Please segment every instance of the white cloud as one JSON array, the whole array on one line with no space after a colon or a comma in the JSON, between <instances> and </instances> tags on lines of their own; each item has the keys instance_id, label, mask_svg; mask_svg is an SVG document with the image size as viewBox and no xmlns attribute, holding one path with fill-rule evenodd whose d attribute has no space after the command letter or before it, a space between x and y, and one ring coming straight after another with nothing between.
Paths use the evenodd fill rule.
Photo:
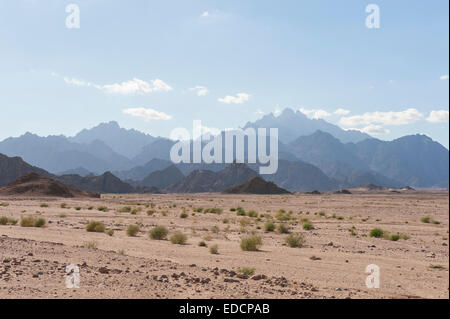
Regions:
<instances>
[{"instance_id":1,"label":"white cloud","mask_svg":"<svg viewBox=\"0 0 450 319\"><path fill-rule=\"evenodd\" d=\"M445 110L434 110L436 111L431 111L427 119L426 120L431 123L445 123L449 122L449 111Z\"/></svg>"},{"instance_id":2,"label":"white cloud","mask_svg":"<svg viewBox=\"0 0 450 319\"><path fill-rule=\"evenodd\" d=\"M211 14L207 11L206 11L202 13L201 17L209 17L210 15Z\"/></svg>"},{"instance_id":3,"label":"white cloud","mask_svg":"<svg viewBox=\"0 0 450 319\"><path fill-rule=\"evenodd\" d=\"M362 132L372 135L380 135L389 134L390 132L390 130L378 125L375 125L371 124L359 130Z\"/></svg>"},{"instance_id":4,"label":"white cloud","mask_svg":"<svg viewBox=\"0 0 450 319\"><path fill-rule=\"evenodd\" d=\"M172 116L165 113L154 110L155 109L146 108L140 107L142 108L132 108L124 109L122 113L133 116L140 117L147 121L154 120L169 120L173 117Z\"/></svg>"},{"instance_id":5,"label":"white cloud","mask_svg":"<svg viewBox=\"0 0 450 319\"><path fill-rule=\"evenodd\" d=\"M151 86L148 82L135 78L134 79L126 82L112 84L110 85L104 85L103 88L107 93L124 94L124 95L133 94L146 94L154 92L163 91L167 92L173 90L170 86L161 80L157 79L151 81Z\"/></svg>"},{"instance_id":6,"label":"white cloud","mask_svg":"<svg viewBox=\"0 0 450 319\"><path fill-rule=\"evenodd\" d=\"M96 89L101 90L107 93L128 95L141 94L148 94L154 92L158 92L163 91L165 92L173 90L173 88L163 81L159 79L151 80L151 83L135 78L129 81L118 83L103 85L101 85L86 81L81 79L65 77L62 77L65 82L71 85L83 87L91 87ZM51 75L57 77L61 77L56 73L52 72Z\"/></svg>"},{"instance_id":7,"label":"white cloud","mask_svg":"<svg viewBox=\"0 0 450 319\"><path fill-rule=\"evenodd\" d=\"M229 104L241 104L249 100L250 96L249 94L245 93L239 93L235 96L229 96L229 95L223 98L219 98L218 101L222 103Z\"/></svg>"},{"instance_id":8,"label":"white cloud","mask_svg":"<svg viewBox=\"0 0 450 319\"><path fill-rule=\"evenodd\" d=\"M345 126L355 126L376 124L389 125L403 125L413 123L423 118L423 114L416 109L412 108L406 110L397 112L367 112L362 115L358 115L347 117L343 117L340 119L340 123Z\"/></svg>"},{"instance_id":9,"label":"white cloud","mask_svg":"<svg viewBox=\"0 0 450 319\"><path fill-rule=\"evenodd\" d=\"M309 117L315 119L319 119L323 118L328 117L331 115L330 113L324 110L320 109L313 109L309 110L304 108L300 108L299 111Z\"/></svg>"},{"instance_id":10,"label":"white cloud","mask_svg":"<svg viewBox=\"0 0 450 319\"><path fill-rule=\"evenodd\" d=\"M261 110L259 109L255 112L253 113L257 115L260 116L266 114Z\"/></svg>"},{"instance_id":11,"label":"white cloud","mask_svg":"<svg viewBox=\"0 0 450 319\"><path fill-rule=\"evenodd\" d=\"M209 91L206 87L202 86L196 86L194 87L189 89L189 91L195 91L198 97L199 96L204 96L208 94L209 92Z\"/></svg>"},{"instance_id":12,"label":"white cloud","mask_svg":"<svg viewBox=\"0 0 450 319\"><path fill-rule=\"evenodd\" d=\"M278 108L276 108L273 113L275 117L278 117L282 112L282 110Z\"/></svg>"},{"instance_id":13,"label":"white cloud","mask_svg":"<svg viewBox=\"0 0 450 319\"><path fill-rule=\"evenodd\" d=\"M342 108L338 108L335 112L334 110L334 114L339 115L347 115L351 112L350 111Z\"/></svg>"},{"instance_id":14,"label":"white cloud","mask_svg":"<svg viewBox=\"0 0 450 319\"><path fill-rule=\"evenodd\" d=\"M440 80L448 80L449 79L449 75L442 75L440 78Z\"/></svg>"}]
</instances>

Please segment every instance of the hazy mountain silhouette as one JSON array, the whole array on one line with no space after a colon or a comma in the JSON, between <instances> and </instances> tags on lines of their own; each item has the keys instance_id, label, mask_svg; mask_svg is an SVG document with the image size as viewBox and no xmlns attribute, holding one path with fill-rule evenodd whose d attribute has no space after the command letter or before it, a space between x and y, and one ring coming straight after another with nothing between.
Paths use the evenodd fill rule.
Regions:
<instances>
[{"instance_id":1,"label":"hazy mountain silhouette","mask_svg":"<svg viewBox=\"0 0 450 319\"><path fill-rule=\"evenodd\" d=\"M31 165L25 162L22 158L18 157L9 157L0 153L0 186L6 185L16 180L20 177L27 174L31 173L35 173L41 176L46 177L52 177L52 175L46 171L40 168Z\"/></svg>"},{"instance_id":2,"label":"hazy mountain silhouette","mask_svg":"<svg viewBox=\"0 0 450 319\"><path fill-rule=\"evenodd\" d=\"M93 173L89 171L82 167L78 167L74 169L70 169L59 173L56 175L79 175L83 177L87 176L92 174Z\"/></svg>"},{"instance_id":3,"label":"hazy mountain silhouette","mask_svg":"<svg viewBox=\"0 0 450 319\"><path fill-rule=\"evenodd\" d=\"M141 152L143 147L154 142L156 138L148 134L143 133L133 129L128 130L120 127L118 123L114 121L107 123L102 123L90 129L85 129L81 131L73 137L69 138L70 141L86 144L92 143L93 141L98 140L102 141L117 153L127 157L128 158L133 158Z\"/></svg>"},{"instance_id":4,"label":"hazy mountain silhouette","mask_svg":"<svg viewBox=\"0 0 450 319\"><path fill-rule=\"evenodd\" d=\"M266 181L260 177L255 177L240 185L235 186L227 189L223 191L223 193L230 194L271 194L289 194L290 192L277 186L275 183Z\"/></svg>"},{"instance_id":5,"label":"hazy mountain silhouette","mask_svg":"<svg viewBox=\"0 0 450 319\"><path fill-rule=\"evenodd\" d=\"M97 194L79 190L72 187L67 186L62 183L50 178L41 176L36 173L31 173L23 176L3 187L0 187L0 195L13 196L42 197L42 196L70 198L77 197L99 198L100 194Z\"/></svg>"},{"instance_id":6,"label":"hazy mountain silhouette","mask_svg":"<svg viewBox=\"0 0 450 319\"><path fill-rule=\"evenodd\" d=\"M0 143L0 152L9 156L20 156L27 162L31 164L42 168L53 173L60 172L81 166L90 171L98 173L107 170L120 170L132 167L133 163L127 158L114 152L110 147L98 140L93 141L88 144L82 144L70 142L65 136L55 136L41 137L27 132L26 134L16 138L10 138L6 139Z\"/></svg>"},{"instance_id":7,"label":"hazy mountain silhouette","mask_svg":"<svg viewBox=\"0 0 450 319\"><path fill-rule=\"evenodd\" d=\"M402 182L406 185L414 187L444 187L448 188L449 180L449 151L444 147L430 138L424 135L411 135L387 142L374 139L357 143L353 150L358 157L368 165L371 169L388 177Z\"/></svg>"},{"instance_id":8,"label":"hazy mountain silhouette","mask_svg":"<svg viewBox=\"0 0 450 319\"><path fill-rule=\"evenodd\" d=\"M175 165L172 165L162 170L155 171L151 173L137 185L143 186L150 187L155 187L161 189L165 188L182 180L185 176L181 172Z\"/></svg>"},{"instance_id":9,"label":"hazy mountain silhouette","mask_svg":"<svg viewBox=\"0 0 450 319\"><path fill-rule=\"evenodd\" d=\"M170 192L179 193L213 192L221 192L230 187L241 184L258 175L256 172L251 169L245 164L234 163L228 166L224 169L218 172L214 172L209 170L196 170L192 172L182 180L167 188L166 191Z\"/></svg>"},{"instance_id":10,"label":"hazy mountain silhouette","mask_svg":"<svg viewBox=\"0 0 450 319\"><path fill-rule=\"evenodd\" d=\"M358 142L372 137L357 130L344 130L339 127L321 119L310 119L304 114L299 111L295 111L287 107L279 116L276 116L271 113L254 122L248 122L243 128L278 128L280 141L284 143L289 143L301 136L305 135L309 135L319 130L330 133L344 143L351 142Z\"/></svg>"},{"instance_id":11,"label":"hazy mountain silhouette","mask_svg":"<svg viewBox=\"0 0 450 319\"><path fill-rule=\"evenodd\" d=\"M281 187L290 191L300 191L323 190L330 190L337 189L339 185L337 181L324 174L320 169L313 165L300 161L293 162L282 160L280 160L278 170L275 174L269 175L262 175L263 178L268 181L272 181Z\"/></svg>"},{"instance_id":12,"label":"hazy mountain silhouette","mask_svg":"<svg viewBox=\"0 0 450 319\"><path fill-rule=\"evenodd\" d=\"M102 193L133 193L137 192L135 188L129 184L122 181L111 173L107 172L99 176L90 176L82 177L78 175L63 175L58 177L57 180L67 185L83 190L91 192Z\"/></svg>"}]
</instances>

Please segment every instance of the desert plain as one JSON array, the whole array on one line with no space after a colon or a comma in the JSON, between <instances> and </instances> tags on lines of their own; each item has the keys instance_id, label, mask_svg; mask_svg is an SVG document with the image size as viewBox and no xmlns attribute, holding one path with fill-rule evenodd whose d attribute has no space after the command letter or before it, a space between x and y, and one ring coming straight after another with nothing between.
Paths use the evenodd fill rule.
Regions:
<instances>
[{"instance_id":1,"label":"desert plain","mask_svg":"<svg viewBox=\"0 0 450 319\"><path fill-rule=\"evenodd\" d=\"M349 194L235 195L213 194L107 194L98 199L4 197L0 199L0 217L7 217L10 222L0 226L0 298L272 298L449 298L449 202L448 191L362 192ZM366 283L366 266L376 264L380 271L380 288L367 288ZM66 266L73 264L79 267L80 288L66 288ZM263 241L258 251L245 251L240 248L241 238L258 235ZM164 226L170 231L166 240L154 240L149 237L149 231L156 226ZM46 219L44 227L22 227L20 219L29 216ZM301 234L304 240L301 247L292 248L285 242L289 234ZM91 220L105 224L105 232L87 232L86 227ZM178 230L187 236L187 241L182 245L172 243L169 239ZM139 225L139 231L133 236L128 236L126 230L129 225ZM383 230L384 236L380 238L371 237L370 233L375 227ZM273 222L275 231L266 231L266 222ZM285 224L284 232L276 232L280 224Z\"/></svg>"}]
</instances>

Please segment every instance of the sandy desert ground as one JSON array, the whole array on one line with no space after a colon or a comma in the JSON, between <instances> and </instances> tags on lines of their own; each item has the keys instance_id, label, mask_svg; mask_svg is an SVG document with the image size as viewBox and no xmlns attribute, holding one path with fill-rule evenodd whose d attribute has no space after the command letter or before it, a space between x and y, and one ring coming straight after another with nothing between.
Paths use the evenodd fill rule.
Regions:
<instances>
[{"instance_id":1,"label":"sandy desert ground","mask_svg":"<svg viewBox=\"0 0 450 319\"><path fill-rule=\"evenodd\" d=\"M413 191L401 193L363 193L347 195L337 194L308 195L304 194L273 196L206 194L134 195L103 195L101 199L15 198L0 198L0 216L19 220L17 225L0 225L0 298L449 298L449 250L448 246L449 214L449 202L448 191ZM270 219L278 226L277 212L281 209L292 212L289 220L285 222L291 233L302 233L306 241L302 248L292 248L285 244L286 234L264 231L265 222ZM176 231L181 231L189 237L185 245L172 244L169 240L151 240L147 232L156 225L164 225L170 230L169 236ZM70 289L65 286L66 267L69 263L80 266L80 289ZM261 235L263 243L259 251L241 251L240 239L253 233ZM380 288L367 288L365 268L369 263L380 266ZM391 234L407 234L409 238L396 241L369 237L370 230L377 227ZM20 218L27 216L44 217L48 223L43 227L20 227ZM114 234L87 232L86 225L92 220L104 222L106 229L114 229ZM239 216L229 208L242 207L245 211L254 210L264 217ZM126 226L139 223L140 231L135 238L126 235ZM208 208L222 208L222 214L198 212L200 207L204 210ZM245 267L254 268L254 274L247 276L238 271ZM315 229L303 230L304 218L309 219ZM211 254L210 247L218 244L218 254ZM429 224L420 220L426 216L430 217ZM198 246L203 240L208 247ZM98 210L101 206L107 207L106 211ZM185 211L187 218L179 217Z\"/></svg>"}]
</instances>

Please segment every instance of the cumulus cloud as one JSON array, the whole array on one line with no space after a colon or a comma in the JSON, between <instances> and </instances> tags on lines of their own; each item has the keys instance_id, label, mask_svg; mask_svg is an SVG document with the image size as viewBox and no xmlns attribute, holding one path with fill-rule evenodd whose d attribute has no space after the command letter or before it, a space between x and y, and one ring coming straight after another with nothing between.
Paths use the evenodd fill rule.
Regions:
<instances>
[{"instance_id":1,"label":"cumulus cloud","mask_svg":"<svg viewBox=\"0 0 450 319\"><path fill-rule=\"evenodd\" d=\"M198 96L204 96L208 94L209 92L209 91L206 87L202 86L196 86L194 87L189 89L189 91L194 91L197 95Z\"/></svg>"},{"instance_id":2,"label":"cumulus cloud","mask_svg":"<svg viewBox=\"0 0 450 319\"><path fill-rule=\"evenodd\" d=\"M129 115L137 117L140 117L147 121L154 120L169 120L173 117L172 116L162 112L160 112L150 108L145 108L142 107L138 108L128 108L123 110L123 113Z\"/></svg>"},{"instance_id":3,"label":"cumulus cloud","mask_svg":"<svg viewBox=\"0 0 450 319\"><path fill-rule=\"evenodd\" d=\"M201 16L202 17L209 17L210 15L209 11L204 11Z\"/></svg>"},{"instance_id":4,"label":"cumulus cloud","mask_svg":"<svg viewBox=\"0 0 450 319\"><path fill-rule=\"evenodd\" d=\"M413 123L423 118L423 114L418 111L419 110L412 108L403 111L395 112L394 111L388 112L367 112L362 115L358 115L347 117L343 117L340 119L340 123L345 126L358 126L375 124L390 125L404 125Z\"/></svg>"},{"instance_id":5,"label":"cumulus cloud","mask_svg":"<svg viewBox=\"0 0 450 319\"><path fill-rule=\"evenodd\" d=\"M223 98L219 98L218 101L222 103L229 104L241 104L249 100L250 96L249 94L245 93L239 93L235 96L231 96L229 95Z\"/></svg>"},{"instance_id":6,"label":"cumulus cloud","mask_svg":"<svg viewBox=\"0 0 450 319\"><path fill-rule=\"evenodd\" d=\"M334 114L339 115L347 115L351 112L350 111L342 108L338 108L338 109L334 111Z\"/></svg>"},{"instance_id":7,"label":"cumulus cloud","mask_svg":"<svg viewBox=\"0 0 450 319\"><path fill-rule=\"evenodd\" d=\"M442 75L440 78L440 80L448 80L449 79L449 75Z\"/></svg>"},{"instance_id":8,"label":"cumulus cloud","mask_svg":"<svg viewBox=\"0 0 450 319\"><path fill-rule=\"evenodd\" d=\"M390 132L390 130L378 125L373 125L371 124L359 130L362 132L372 135L380 135L389 134Z\"/></svg>"},{"instance_id":9,"label":"cumulus cloud","mask_svg":"<svg viewBox=\"0 0 450 319\"><path fill-rule=\"evenodd\" d=\"M330 113L324 110L320 109L311 109L309 110L304 108L300 108L299 111L309 117L315 119L319 119L323 118L328 117L331 115Z\"/></svg>"},{"instance_id":10,"label":"cumulus cloud","mask_svg":"<svg viewBox=\"0 0 450 319\"><path fill-rule=\"evenodd\" d=\"M151 80L150 83L140 79L136 78L126 82L101 85L90 82L80 79L75 78L63 77L63 80L68 84L76 86L85 87L90 87L112 94L132 95L139 94L148 94L154 92L164 92L171 91L173 88L163 81L159 79ZM59 76L58 74L52 73L53 76Z\"/></svg>"},{"instance_id":11,"label":"cumulus cloud","mask_svg":"<svg viewBox=\"0 0 450 319\"><path fill-rule=\"evenodd\" d=\"M445 123L449 122L449 111L445 110L434 110L436 111L431 111L429 115L426 120L431 123Z\"/></svg>"}]
</instances>

